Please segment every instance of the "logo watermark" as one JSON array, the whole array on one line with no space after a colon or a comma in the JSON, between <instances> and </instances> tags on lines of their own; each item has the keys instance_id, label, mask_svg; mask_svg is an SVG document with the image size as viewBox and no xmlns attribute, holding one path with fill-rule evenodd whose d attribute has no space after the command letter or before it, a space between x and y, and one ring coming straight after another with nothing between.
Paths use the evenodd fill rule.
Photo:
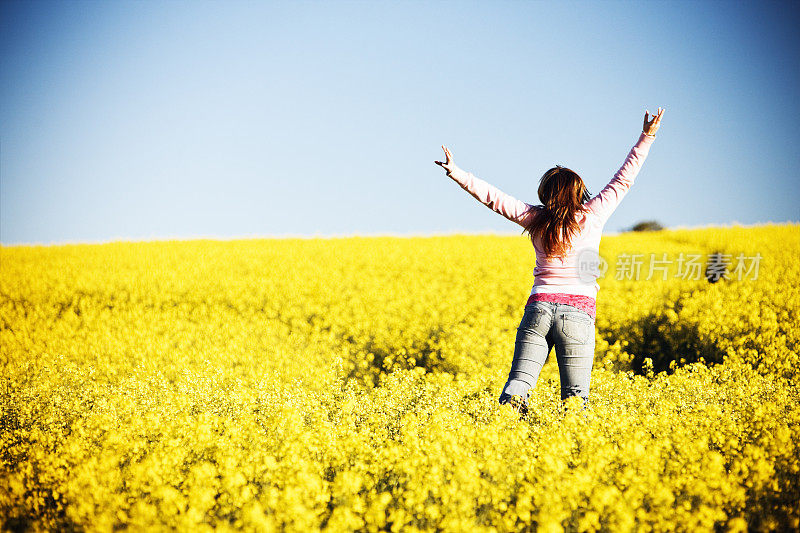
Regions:
<instances>
[{"instance_id":1,"label":"logo watermark","mask_svg":"<svg viewBox=\"0 0 800 533\"><path fill-rule=\"evenodd\" d=\"M607 261L595 251L587 248L581 251L578 255L577 267L578 271L578 277L581 282L589 284L594 282L596 279L604 277L609 267Z\"/></svg>"},{"instance_id":2,"label":"logo watermark","mask_svg":"<svg viewBox=\"0 0 800 533\"><path fill-rule=\"evenodd\" d=\"M753 256L740 253L736 255L717 252L706 254L696 254L683 252L671 257L665 252L660 254L652 253L620 253L614 259L614 280L630 280L673 279L696 280L705 279L713 283L722 279L729 280L758 280L760 262L763 257L758 251ZM597 279L603 278L609 269L609 263L597 252L591 249L585 249L579 252L577 259L577 277L584 283L592 283Z\"/></svg>"}]
</instances>

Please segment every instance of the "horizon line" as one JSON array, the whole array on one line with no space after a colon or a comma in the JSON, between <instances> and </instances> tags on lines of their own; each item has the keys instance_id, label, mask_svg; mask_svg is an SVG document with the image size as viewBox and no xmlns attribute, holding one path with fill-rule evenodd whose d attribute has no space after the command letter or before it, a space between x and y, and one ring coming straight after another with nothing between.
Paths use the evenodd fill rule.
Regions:
<instances>
[{"instance_id":1,"label":"horizon line","mask_svg":"<svg viewBox=\"0 0 800 533\"><path fill-rule=\"evenodd\" d=\"M294 234L290 233L274 234L240 234L229 236L223 236L210 234L185 236L180 235L148 238L126 237L120 237L102 240L93 240L83 241L75 240L43 242L42 241L5 243L0 240L0 247L19 247L85 245L97 245L119 243L138 243L206 240L224 241L272 239L276 240L293 239L327 239L391 237L396 238L417 238L451 236L521 236L517 233L492 231L465 232L467 231L452 230L447 232L418 232L414 233L380 232L371 233L359 232L324 234L320 233L310 234ZM728 223L714 223L690 226L685 225L663 226L663 230L685 230L714 228L751 227L774 225L800 225L800 220L788 220L784 221L769 221L746 224L735 221ZM610 236L634 232L630 229L616 231L603 231L603 236Z\"/></svg>"}]
</instances>

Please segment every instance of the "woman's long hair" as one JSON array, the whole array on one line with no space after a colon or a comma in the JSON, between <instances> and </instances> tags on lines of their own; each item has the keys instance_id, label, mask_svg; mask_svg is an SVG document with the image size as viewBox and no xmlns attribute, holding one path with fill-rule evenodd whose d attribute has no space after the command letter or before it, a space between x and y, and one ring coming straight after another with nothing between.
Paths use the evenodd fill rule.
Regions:
<instances>
[{"instance_id":1,"label":"woman's long hair","mask_svg":"<svg viewBox=\"0 0 800 533\"><path fill-rule=\"evenodd\" d=\"M536 234L540 235L543 249L547 257L564 257L571 247L571 240L580 229L575 215L580 211L586 211L585 204L591 197L583 181L577 173L560 164L544 173L539 183L538 196L543 205L532 207L533 214L528 225L524 228L523 233L527 232L532 237Z\"/></svg>"}]
</instances>

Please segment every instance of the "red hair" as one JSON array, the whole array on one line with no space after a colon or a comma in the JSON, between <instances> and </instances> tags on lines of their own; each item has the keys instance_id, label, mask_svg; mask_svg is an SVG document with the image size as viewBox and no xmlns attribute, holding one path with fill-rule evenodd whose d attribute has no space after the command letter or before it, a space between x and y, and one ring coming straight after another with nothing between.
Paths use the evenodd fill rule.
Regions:
<instances>
[{"instance_id":1,"label":"red hair","mask_svg":"<svg viewBox=\"0 0 800 533\"><path fill-rule=\"evenodd\" d=\"M583 181L577 173L560 164L544 173L539 184L538 195L542 205L533 207L533 215L523 231L528 233L532 237L537 234L541 236L542 247L547 257L564 257L571 247L571 241L580 228L575 216L579 212L586 211L585 202L589 201L589 193Z\"/></svg>"}]
</instances>

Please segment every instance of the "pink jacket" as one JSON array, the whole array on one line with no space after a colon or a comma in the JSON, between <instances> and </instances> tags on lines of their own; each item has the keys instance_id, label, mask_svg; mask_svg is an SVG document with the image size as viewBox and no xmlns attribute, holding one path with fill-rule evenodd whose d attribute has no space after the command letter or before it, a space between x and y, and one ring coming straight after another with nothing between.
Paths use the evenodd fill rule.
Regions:
<instances>
[{"instance_id":1,"label":"pink jacket","mask_svg":"<svg viewBox=\"0 0 800 533\"><path fill-rule=\"evenodd\" d=\"M598 253L603 227L632 185L647 156L655 137L642 133L623 163L612 179L598 194L585 204L589 213L578 213L580 232L572 239L572 247L565 258L545 258L538 234L531 238L536 253L536 266L533 272L535 279L531 293L553 293L576 294L595 298L600 287L596 280L606 270ZM491 209L523 227L529 222L533 206L508 195L492 185L457 167L447 174L479 201Z\"/></svg>"}]
</instances>

